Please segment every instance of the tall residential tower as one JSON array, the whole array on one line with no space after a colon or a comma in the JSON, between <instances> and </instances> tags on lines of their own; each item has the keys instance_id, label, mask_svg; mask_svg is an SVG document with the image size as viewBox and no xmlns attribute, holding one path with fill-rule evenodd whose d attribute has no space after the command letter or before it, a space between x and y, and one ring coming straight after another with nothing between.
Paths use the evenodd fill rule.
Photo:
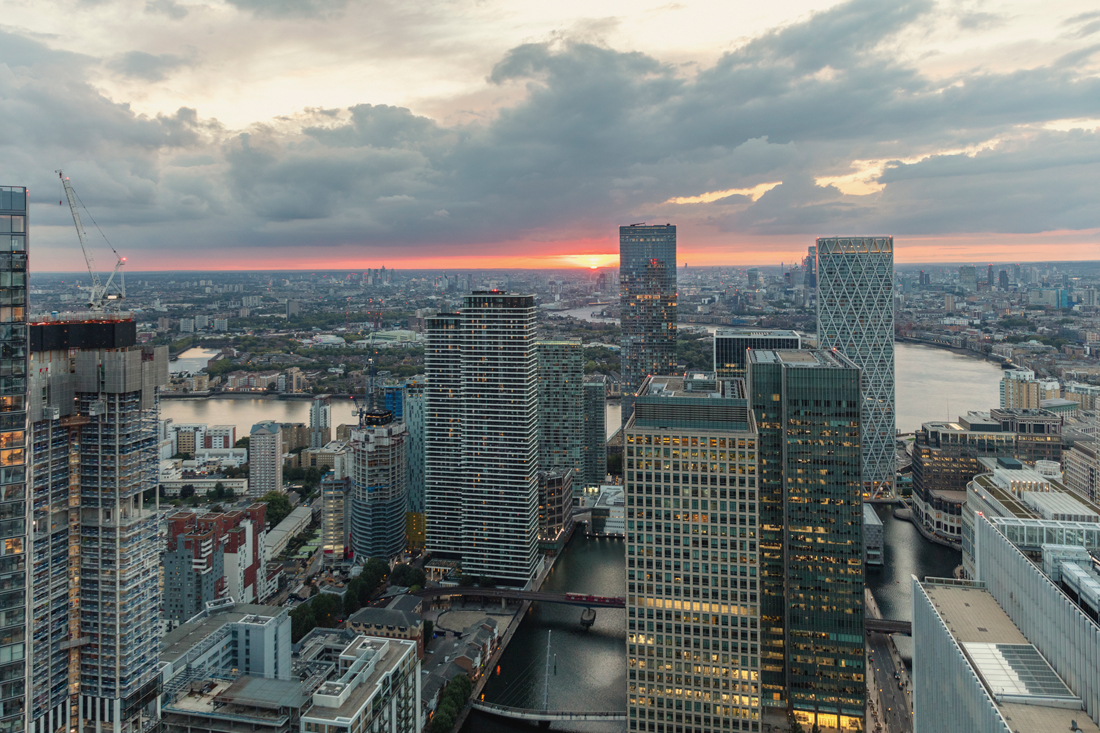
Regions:
<instances>
[{"instance_id":1,"label":"tall residential tower","mask_svg":"<svg viewBox=\"0 0 1100 733\"><path fill-rule=\"evenodd\" d=\"M622 379L622 419L624 426L633 408L635 394L647 375L674 373L676 362L677 310L676 227L671 225L638 225L620 226L620 300L622 335L621 349Z\"/></svg>"},{"instance_id":2,"label":"tall residential tower","mask_svg":"<svg viewBox=\"0 0 1100 733\"><path fill-rule=\"evenodd\" d=\"M0 597L3 610L0 614L0 676L6 681L0 688L0 729L7 731L26 730L28 694L34 695L28 676L27 660L32 652L28 630L27 592L29 543L27 518L29 502L25 472L27 460L27 359L28 353L26 315L27 291L27 193L24 187L0 186L0 291L5 302L0 311L0 471L0 509L7 521L0 524L0 544L4 551L0 559L0 575L5 590ZM63 561L59 566L47 570L68 577ZM69 589L62 584L60 603L64 607ZM67 670L63 668L59 680L62 697ZM53 695L55 690L50 688L46 695Z\"/></svg>"},{"instance_id":3,"label":"tall residential tower","mask_svg":"<svg viewBox=\"0 0 1100 733\"><path fill-rule=\"evenodd\" d=\"M476 291L464 298L464 306L459 314L440 314L427 320L428 342L425 357L427 385L425 427L425 500L428 550L434 554L460 558L464 573L511 585L525 585L536 575L538 542L538 365L535 296L510 294L502 291Z\"/></svg>"},{"instance_id":4,"label":"tall residential tower","mask_svg":"<svg viewBox=\"0 0 1100 733\"><path fill-rule=\"evenodd\" d=\"M893 493L896 469L893 268L893 237L835 237L817 239L818 270L817 339L820 348L838 350L860 367L863 376L862 435L864 494L870 496L889 495Z\"/></svg>"},{"instance_id":5,"label":"tall residential tower","mask_svg":"<svg viewBox=\"0 0 1100 733\"><path fill-rule=\"evenodd\" d=\"M28 411L33 439L29 480L33 488L35 538L31 558L35 573L31 612L34 631L30 652L33 728L38 733L63 729L102 733L138 733L156 722L159 685L160 546L157 515L158 415L156 391L168 378L167 347L136 345L136 322L127 314L101 313L38 317L29 330L31 359Z\"/></svg>"}]
</instances>

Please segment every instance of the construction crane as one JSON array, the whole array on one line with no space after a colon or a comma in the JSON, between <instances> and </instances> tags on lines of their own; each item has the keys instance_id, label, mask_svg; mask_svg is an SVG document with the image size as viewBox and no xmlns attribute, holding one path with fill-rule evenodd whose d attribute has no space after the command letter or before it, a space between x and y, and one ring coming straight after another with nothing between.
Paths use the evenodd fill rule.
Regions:
<instances>
[{"instance_id":1,"label":"construction crane","mask_svg":"<svg viewBox=\"0 0 1100 733\"><path fill-rule=\"evenodd\" d=\"M79 214L77 203L78 199L68 178L64 176L62 170L57 170L66 195L91 280L91 286L87 306L92 312L104 312L109 304L117 308L125 297L124 275L120 275L120 283L118 291L113 293L109 292L115 277L125 263L125 258L120 257L108 240L108 245L117 258L117 262L106 284L102 284L96 269L93 256L88 246L86 233Z\"/></svg>"}]
</instances>

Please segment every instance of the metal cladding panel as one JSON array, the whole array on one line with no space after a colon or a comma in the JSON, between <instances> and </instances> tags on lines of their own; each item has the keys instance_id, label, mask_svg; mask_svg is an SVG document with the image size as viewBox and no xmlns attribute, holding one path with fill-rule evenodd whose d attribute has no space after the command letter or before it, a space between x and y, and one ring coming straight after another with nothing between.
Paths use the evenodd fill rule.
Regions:
<instances>
[{"instance_id":1,"label":"metal cladding panel","mask_svg":"<svg viewBox=\"0 0 1100 733\"><path fill-rule=\"evenodd\" d=\"M118 352L114 351L102 352L102 361L104 373L104 391L108 393L124 393L142 390L142 369L141 352L135 349Z\"/></svg>"},{"instance_id":2,"label":"metal cladding panel","mask_svg":"<svg viewBox=\"0 0 1100 733\"><path fill-rule=\"evenodd\" d=\"M74 349L122 348L136 344L136 322L130 321L90 322L68 322L30 325L30 343L32 352Z\"/></svg>"}]
</instances>

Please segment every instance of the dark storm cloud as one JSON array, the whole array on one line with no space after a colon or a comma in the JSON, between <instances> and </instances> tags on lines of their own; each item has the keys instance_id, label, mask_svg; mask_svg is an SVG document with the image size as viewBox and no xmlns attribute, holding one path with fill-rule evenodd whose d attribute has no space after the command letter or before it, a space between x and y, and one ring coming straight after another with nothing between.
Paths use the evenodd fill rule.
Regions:
<instances>
[{"instance_id":1,"label":"dark storm cloud","mask_svg":"<svg viewBox=\"0 0 1100 733\"><path fill-rule=\"evenodd\" d=\"M104 97L85 80L94 60L58 54L31 40L0 37L0 90L0 121L19 133L0 141L0 151L27 180L40 180L41 168L72 167L101 223L117 224L135 247L215 252L234 247L274 248L331 245L466 247L533 238L603 236L618 222L648 219L707 225L732 233L811 234L823 231L890 231L897 235L979 231L1022 232L1096 227L1091 208L1100 182L1100 141L1096 132L1043 130L1048 121L1100 116L1100 81L1084 71L1093 50L1086 49L1045 66L1004 73L981 71L935 81L895 57L898 34L927 19L931 3L857 0L753 39L694 75L641 53L561 40L517 46L497 62L486 83L525 93L486 123L446 126L402 108L377 103L311 111L230 132L189 109L150 119ZM856 160L897 160L881 173L878 193L854 196L817 180L847 174ZM783 181L757 200L734 194L707 204L673 205L666 200ZM272 4L282 14L320 10L319 3ZM900 162L943 151L982 147L975 155L935 155L915 163ZM169 73L143 58L133 63L148 74Z\"/></svg>"}]
</instances>

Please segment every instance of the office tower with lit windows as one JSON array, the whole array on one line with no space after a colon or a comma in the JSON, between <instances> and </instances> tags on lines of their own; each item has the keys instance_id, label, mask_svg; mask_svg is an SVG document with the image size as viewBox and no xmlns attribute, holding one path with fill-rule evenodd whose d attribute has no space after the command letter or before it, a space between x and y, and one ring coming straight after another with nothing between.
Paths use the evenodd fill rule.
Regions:
<instances>
[{"instance_id":1,"label":"office tower with lit windows","mask_svg":"<svg viewBox=\"0 0 1100 733\"><path fill-rule=\"evenodd\" d=\"M540 471L572 469L574 482L580 483L584 465L585 432L583 347L579 340L571 341L538 341L539 372Z\"/></svg>"},{"instance_id":2,"label":"office tower with lit windows","mask_svg":"<svg viewBox=\"0 0 1100 733\"><path fill-rule=\"evenodd\" d=\"M538 563L538 485L539 455L537 317L534 296L509 294L503 291L477 291L465 297L460 314L443 314L427 319L425 449L425 496L427 548L434 555L459 559L464 573L506 585L526 586L536 574Z\"/></svg>"},{"instance_id":3,"label":"office tower with lit windows","mask_svg":"<svg viewBox=\"0 0 1100 733\"><path fill-rule=\"evenodd\" d=\"M168 382L167 348L136 344L136 322L127 314L96 313L37 316L29 329L30 362L28 414L33 439L28 479L34 496L33 525L36 529L30 560L35 576L30 608L33 630L29 646L32 727L38 733L67 729L101 733L136 733L156 724L159 690L160 550L157 509L158 423L157 388Z\"/></svg>"},{"instance_id":4,"label":"office tower with lit windows","mask_svg":"<svg viewBox=\"0 0 1100 733\"><path fill-rule=\"evenodd\" d=\"M714 370L718 379L742 378L746 377L746 359L749 351L761 349L774 350L800 349L802 345L801 337L798 332L791 330L757 329L717 329L713 338Z\"/></svg>"},{"instance_id":5,"label":"office tower with lit windows","mask_svg":"<svg viewBox=\"0 0 1100 733\"><path fill-rule=\"evenodd\" d=\"M761 730L760 657L760 612L757 481L758 434L742 380L717 381L711 373L648 377L641 386L635 408L624 429L624 465L627 547L627 673L629 730L686 733Z\"/></svg>"},{"instance_id":6,"label":"office tower with lit windows","mask_svg":"<svg viewBox=\"0 0 1100 733\"><path fill-rule=\"evenodd\" d=\"M676 226L671 225L636 225L620 226L620 315L622 331L621 352L622 404L622 419L624 426L633 407L634 395L646 376L654 374L673 374L676 364L677 322Z\"/></svg>"},{"instance_id":7,"label":"office tower with lit windows","mask_svg":"<svg viewBox=\"0 0 1100 733\"><path fill-rule=\"evenodd\" d=\"M861 380L858 365L835 350L804 350L796 351L753 351L749 358L749 396L759 432L759 541L761 588L761 698L770 715L777 715L783 723L791 713L808 729L814 724L846 731L862 731L865 704L864 605L860 429Z\"/></svg>"},{"instance_id":8,"label":"office tower with lit windows","mask_svg":"<svg viewBox=\"0 0 1100 733\"><path fill-rule=\"evenodd\" d=\"M6 521L0 524L0 576L4 589L0 602L0 676L5 682L0 688L0 730L19 731L26 729L28 695L33 696L34 690L21 681L29 677L27 667L31 646L28 624L29 545L27 516L30 502L26 477L27 429L27 305L28 199L26 188L17 186L0 186L0 288L5 302L0 311L0 485L0 509ZM61 671L62 683L67 669ZM68 587L58 591L67 594Z\"/></svg>"},{"instance_id":9,"label":"office tower with lit windows","mask_svg":"<svg viewBox=\"0 0 1100 733\"><path fill-rule=\"evenodd\" d=\"M817 340L820 348L839 350L860 368L863 376L862 435L864 493L868 496L884 496L893 494L896 469L893 268L893 237L818 238Z\"/></svg>"}]
</instances>

